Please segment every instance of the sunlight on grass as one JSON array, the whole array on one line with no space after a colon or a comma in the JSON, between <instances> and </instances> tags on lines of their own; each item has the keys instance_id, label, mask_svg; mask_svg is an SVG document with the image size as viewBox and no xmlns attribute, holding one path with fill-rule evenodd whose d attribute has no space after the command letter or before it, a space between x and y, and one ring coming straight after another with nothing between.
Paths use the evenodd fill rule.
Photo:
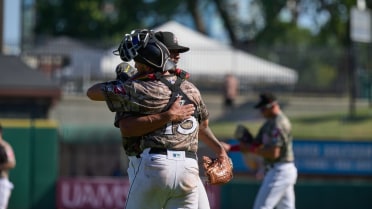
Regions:
<instances>
[{"instance_id":1,"label":"sunlight on grass","mask_svg":"<svg viewBox=\"0 0 372 209\"><path fill-rule=\"evenodd\" d=\"M345 113L311 116L293 117L291 118L293 135L295 139L333 140L346 140L354 141L356 140L361 141L372 140L372 115L370 109L365 108L358 110L355 118L349 119ZM219 139L224 139L233 138L233 136L237 123L231 122L225 122L213 123L210 124L212 130ZM244 123L255 135L264 120L258 121L248 121Z\"/></svg>"}]
</instances>

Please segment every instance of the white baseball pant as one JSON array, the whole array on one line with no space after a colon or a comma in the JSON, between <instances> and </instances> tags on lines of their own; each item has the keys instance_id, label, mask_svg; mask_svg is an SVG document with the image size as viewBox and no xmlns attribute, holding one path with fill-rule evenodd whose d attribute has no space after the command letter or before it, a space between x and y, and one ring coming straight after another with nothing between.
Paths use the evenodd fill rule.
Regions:
<instances>
[{"instance_id":1,"label":"white baseball pant","mask_svg":"<svg viewBox=\"0 0 372 209\"><path fill-rule=\"evenodd\" d=\"M295 209L295 201L294 186L297 180L297 169L293 162L284 162L282 163L277 163L266 173L257 195L255 201L253 209L274 209L272 208L281 209Z\"/></svg>"},{"instance_id":2,"label":"white baseball pant","mask_svg":"<svg viewBox=\"0 0 372 209\"><path fill-rule=\"evenodd\" d=\"M199 176L198 187L199 196L198 205L198 209L210 209L210 206L208 196L204 185L200 177ZM136 157L137 156L128 156L129 162L127 171L129 180L129 183L132 184L133 179L135 175L138 170L138 168L141 159Z\"/></svg>"},{"instance_id":3,"label":"white baseball pant","mask_svg":"<svg viewBox=\"0 0 372 209\"><path fill-rule=\"evenodd\" d=\"M13 184L6 178L0 178L0 209L6 209L8 205L9 197L10 199L11 192L13 188Z\"/></svg>"},{"instance_id":4,"label":"white baseball pant","mask_svg":"<svg viewBox=\"0 0 372 209\"><path fill-rule=\"evenodd\" d=\"M183 151L168 151L168 155L160 154L149 154L149 149L145 149L141 156L141 161L138 168L138 171L133 179L126 204L126 209L147 209L160 208L169 209L178 208L193 209L198 208L199 188L199 181L200 183L198 163L196 159L186 157Z\"/></svg>"}]
</instances>

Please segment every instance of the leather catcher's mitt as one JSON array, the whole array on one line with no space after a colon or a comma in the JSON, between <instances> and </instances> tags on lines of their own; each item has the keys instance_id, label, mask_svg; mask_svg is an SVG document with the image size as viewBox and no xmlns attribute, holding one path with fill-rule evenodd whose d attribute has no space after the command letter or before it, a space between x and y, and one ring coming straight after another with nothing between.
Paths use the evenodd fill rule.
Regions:
<instances>
[{"instance_id":1,"label":"leather catcher's mitt","mask_svg":"<svg viewBox=\"0 0 372 209\"><path fill-rule=\"evenodd\" d=\"M123 82L127 81L127 80L135 74L137 73L137 70L129 64L125 62L123 62L118 65L117 66L115 70L116 74L116 80L119 80Z\"/></svg>"},{"instance_id":2,"label":"leather catcher's mitt","mask_svg":"<svg viewBox=\"0 0 372 209\"><path fill-rule=\"evenodd\" d=\"M0 164L6 163L8 161L8 157L4 146L2 145L0 145Z\"/></svg>"},{"instance_id":3,"label":"leather catcher's mitt","mask_svg":"<svg viewBox=\"0 0 372 209\"><path fill-rule=\"evenodd\" d=\"M253 144L254 142L254 138L249 129L246 127L240 124L236 127L235 134L234 134L236 139L246 144Z\"/></svg>"},{"instance_id":4,"label":"leather catcher's mitt","mask_svg":"<svg viewBox=\"0 0 372 209\"><path fill-rule=\"evenodd\" d=\"M219 158L213 159L207 156L203 156L203 165L205 172L205 174L208 179L207 183L213 185L225 184L226 183L230 181L233 177L233 167L231 159L227 157L223 158Z\"/></svg>"}]
</instances>

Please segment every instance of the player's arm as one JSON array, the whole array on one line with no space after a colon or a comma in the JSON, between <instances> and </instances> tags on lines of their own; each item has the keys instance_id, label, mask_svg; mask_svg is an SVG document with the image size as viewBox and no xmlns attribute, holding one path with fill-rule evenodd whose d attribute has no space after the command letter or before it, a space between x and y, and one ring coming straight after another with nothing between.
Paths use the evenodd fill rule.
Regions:
<instances>
[{"instance_id":1,"label":"player's arm","mask_svg":"<svg viewBox=\"0 0 372 209\"><path fill-rule=\"evenodd\" d=\"M98 83L96 84L95 84L88 89L86 95L87 93L88 98L92 99L90 100L99 101L105 101L105 97L103 92L102 91L102 85L105 83Z\"/></svg>"},{"instance_id":2,"label":"player's arm","mask_svg":"<svg viewBox=\"0 0 372 209\"><path fill-rule=\"evenodd\" d=\"M4 163L0 165L0 170L7 170L11 169L15 167L16 163L14 152L11 146L7 144L4 144L5 151L7 156L7 162Z\"/></svg>"},{"instance_id":3,"label":"player's arm","mask_svg":"<svg viewBox=\"0 0 372 209\"><path fill-rule=\"evenodd\" d=\"M224 145L226 151L240 151L244 153L250 153L258 155L265 158L274 160L280 157L280 149L282 149L278 146L273 145L271 146L267 146L252 144L247 144L240 142L241 143L235 145L225 144Z\"/></svg>"},{"instance_id":4,"label":"player's arm","mask_svg":"<svg viewBox=\"0 0 372 209\"><path fill-rule=\"evenodd\" d=\"M255 154L262 156L263 158L268 159L274 160L280 157L280 149L282 149L278 146L260 146L255 152Z\"/></svg>"},{"instance_id":5,"label":"player's arm","mask_svg":"<svg viewBox=\"0 0 372 209\"><path fill-rule=\"evenodd\" d=\"M125 82L137 72L138 71L126 62L123 62L118 65L117 66L115 70L116 74L116 80L118 81ZM105 96L103 91L102 90L103 85L107 84L105 83L97 83L90 87L87 92L87 96L92 100L97 101L103 101L105 100Z\"/></svg>"},{"instance_id":6,"label":"player's arm","mask_svg":"<svg viewBox=\"0 0 372 209\"><path fill-rule=\"evenodd\" d=\"M193 114L195 109L194 105L190 104L186 105L181 105L180 103L181 97L178 97L171 107L166 111L161 113L143 116L131 116L123 118L119 121L119 125L121 132L122 136L129 137L137 136L141 136L153 131L157 130L165 125L169 122L173 121L174 122L178 122L184 120L188 118Z\"/></svg>"},{"instance_id":7,"label":"player's arm","mask_svg":"<svg viewBox=\"0 0 372 209\"><path fill-rule=\"evenodd\" d=\"M274 160L278 159L280 157L281 151L281 147L283 146L285 139L285 134L286 134L277 124L270 133L262 134L258 135L262 138L265 136L271 138L270 142L274 142L273 143L267 144L261 146L256 150L256 154L257 154L267 159Z\"/></svg>"},{"instance_id":8,"label":"player's arm","mask_svg":"<svg viewBox=\"0 0 372 209\"><path fill-rule=\"evenodd\" d=\"M199 126L199 132L198 137L209 147L215 152L218 157L227 156L224 146L216 137L212 131L209 126L209 120L208 119L201 121L201 122Z\"/></svg>"}]
</instances>

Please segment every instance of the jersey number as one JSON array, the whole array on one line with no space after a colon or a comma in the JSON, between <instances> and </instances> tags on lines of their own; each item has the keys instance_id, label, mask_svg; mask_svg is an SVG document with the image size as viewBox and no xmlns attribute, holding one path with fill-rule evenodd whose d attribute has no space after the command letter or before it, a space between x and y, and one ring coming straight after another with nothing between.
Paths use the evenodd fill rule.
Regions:
<instances>
[{"instance_id":1,"label":"jersey number","mask_svg":"<svg viewBox=\"0 0 372 209\"><path fill-rule=\"evenodd\" d=\"M195 117L193 116L191 116L191 117L183 121L179 124L177 126L176 130L177 132L185 135L190 134L194 132L198 126L198 123ZM168 122L166 126L164 132L165 135L170 135L174 134L173 131L173 125L175 125L171 122ZM185 123L191 123L191 127L187 128L185 128L181 125Z\"/></svg>"}]
</instances>

